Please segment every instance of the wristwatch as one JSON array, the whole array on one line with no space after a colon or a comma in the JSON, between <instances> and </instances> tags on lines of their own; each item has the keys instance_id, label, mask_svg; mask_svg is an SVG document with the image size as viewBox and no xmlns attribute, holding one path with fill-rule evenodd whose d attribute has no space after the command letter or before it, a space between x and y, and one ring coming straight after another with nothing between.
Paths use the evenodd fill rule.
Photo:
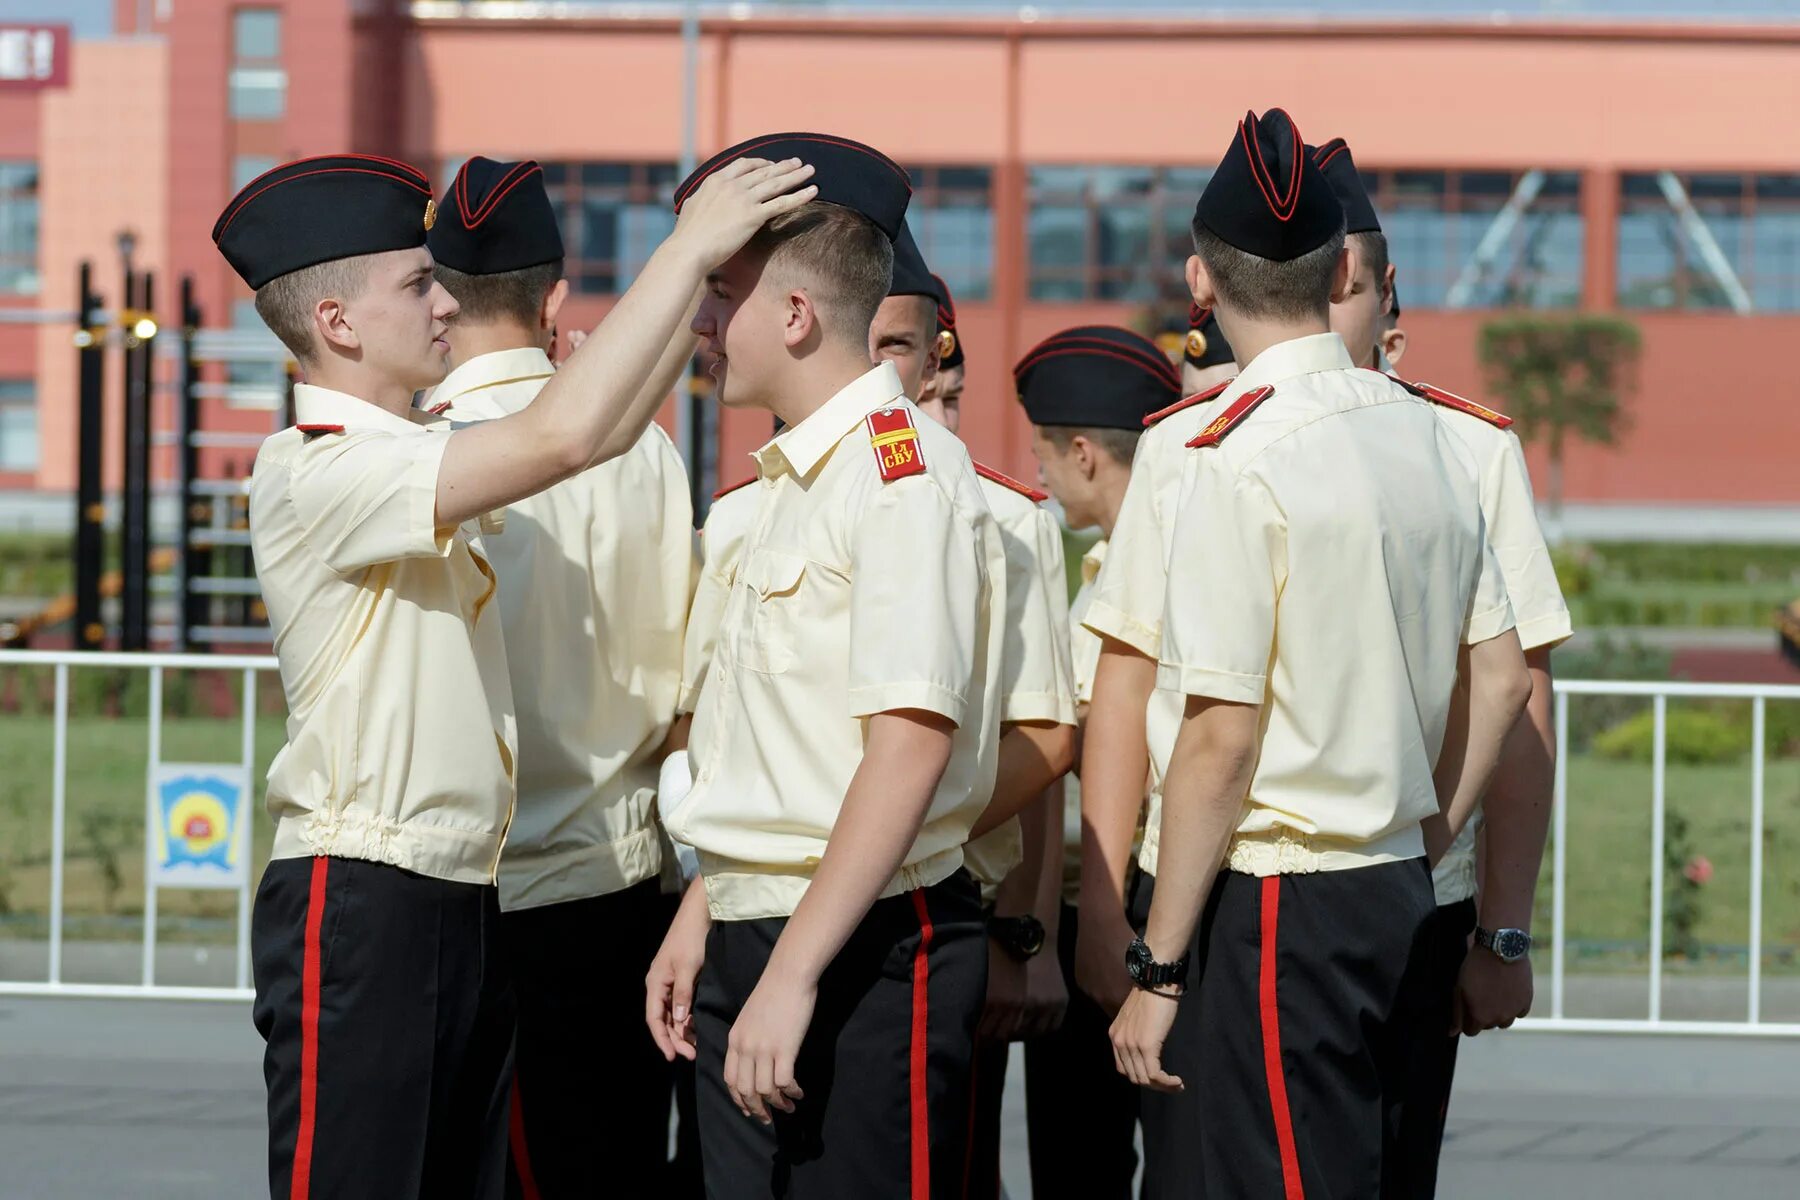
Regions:
<instances>
[{"instance_id":1,"label":"wristwatch","mask_svg":"<svg viewBox=\"0 0 1800 1200\"><path fill-rule=\"evenodd\" d=\"M1146 943L1140 936L1134 939L1127 948L1125 957L1128 974L1136 986L1145 990L1154 990L1185 983L1189 959L1187 955L1171 963L1157 963Z\"/></svg>"},{"instance_id":2,"label":"wristwatch","mask_svg":"<svg viewBox=\"0 0 1800 1200\"><path fill-rule=\"evenodd\" d=\"M1503 928L1490 931L1477 925L1473 939L1477 945L1487 949L1505 963L1514 963L1526 957L1534 941L1529 933L1515 928Z\"/></svg>"},{"instance_id":3,"label":"wristwatch","mask_svg":"<svg viewBox=\"0 0 1800 1200\"><path fill-rule=\"evenodd\" d=\"M1020 961L1026 961L1038 955L1044 947L1046 939L1046 929L1035 916L1025 914L1011 917L990 917L988 921L988 936L1013 958Z\"/></svg>"}]
</instances>

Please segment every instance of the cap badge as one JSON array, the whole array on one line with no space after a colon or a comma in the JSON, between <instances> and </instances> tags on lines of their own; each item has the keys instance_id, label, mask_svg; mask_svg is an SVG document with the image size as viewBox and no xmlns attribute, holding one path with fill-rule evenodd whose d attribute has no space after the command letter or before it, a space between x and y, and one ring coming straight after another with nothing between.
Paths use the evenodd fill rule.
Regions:
<instances>
[{"instance_id":1,"label":"cap badge","mask_svg":"<svg viewBox=\"0 0 1800 1200\"><path fill-rule=\"evenodd\" d=\"M1184 345L1184 352L1187 357L1198 359L1204 355L1208 345L1208 339L1201 329L1192 329L1187 333Z\"/></svg>"},{"instance_id":2,"label":"cap badge","mask_svg":"<svg viewBox=\"0 0 1800 1200\"><path fill-rule=\"evenodd\" d=\"M952 330L944 329L938 333L936 350L940 359L948 358L955 351L957 343L956 335Z\"/></svg>"},{"instance_id":3,"label":"cap badge","mask_svg":"<svg viewBox=\"0 0 1800 1200\"><path fill-rule=\"evenodd\" d=\"M423 228L428 232L434 227L437 216L437 206L434 199L427 198L423 219Z\"/></svg>"}]
</instances>

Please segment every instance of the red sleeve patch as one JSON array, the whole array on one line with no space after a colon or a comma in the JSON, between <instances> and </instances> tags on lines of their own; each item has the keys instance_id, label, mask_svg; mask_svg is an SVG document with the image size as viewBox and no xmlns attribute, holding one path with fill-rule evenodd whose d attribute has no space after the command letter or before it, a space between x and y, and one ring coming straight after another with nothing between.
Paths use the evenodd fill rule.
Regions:
<instances>
[{"instance_id":1,"label":"red sleeve patch","mask_svg":"<svg viewBox=\"0 0 1800 1200\"><path fill-rule=\"evenodd\" d=\"M716 501L727 495L751 484L757 481L759 476L754 474L746 478L718 489L712 493L712 499Z\"/></svg>"},{"instance_id":2,"label":"red sleeve patch","mask_svg":"<svg viewBox=\"0 0 1800 1200\"><path fill-rule=\"evenodd\" d=\"M1215 398L1231 385L1233 381L1229 379L1210 388L1180 400L1174 404L1150 414L1143 419L1142 423L1145 428L1150 428L1164 419L1188 408Z\"/></svg>"},{"instance_id":3,"label":"red sleeve patch","mask_svg":"<svg viewBox=\"0 0 1800 1200\"><path fill-rule=\"evenodd\" d=\"M979 476L1028 498L1034 503L1041 503L1049 498L1049 494L979 463L975 463L974 468Z\"/></svg>"},{"instance_id":4,"label":"red sleeve patch","mask_svg":"<svg viewBox=\"0 0 1800 1200\"><path fill-rule=\"evenodd\" d=\"M1215 447L1257 407L1275 393L1272 386L1264 385L1240 396L1211 422L1205 428L1198 436L1186 443L1189 448L1206 448Z\"/></svg>"},{"instance_id":5,"label":"red sleeve patch","mask_svg":"<svg viewBox=\"0 0 1800 1200\"><path fill-rule=\"evenodd\" d=\"M926 466L923 460L917 431L906 408L893 407L873 412L865 419L882 481L889 482L925 472Z\"/></svg>"},{"instance_id":6,"label":"red sleeve patch","mask_svg":"<svg viewBox=\"0 0 1800 1200\"><path fill-rule=\"evenodd\" d=\"M342 434L345 428L342 424L319 424L307 423L305 424L298 424L294 427L301 433L310 436L329 434Z\"/></svg>"},{"instance_id":7,"label":"red sleeve patch","mask_svg":"<svg viewBox=\"0 0 1800 1200\"><path fill-rule=\"evenodd\" d=\"M1509 428L1514 422L1512 418L1489 408L1429 384L1397 380L1410 392L1432 403L1476 417L1501 429Z\"/></svg>"}]
</instances>

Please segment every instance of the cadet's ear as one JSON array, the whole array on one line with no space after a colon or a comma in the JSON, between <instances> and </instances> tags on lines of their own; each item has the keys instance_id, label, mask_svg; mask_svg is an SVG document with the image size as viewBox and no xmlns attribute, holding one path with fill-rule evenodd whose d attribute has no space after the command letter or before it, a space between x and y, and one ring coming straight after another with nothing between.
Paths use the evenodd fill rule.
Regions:
<instances>
[{"instance_id":1,"label":"cadet's ear","mask_svg":"<svg viewBox=\"0 0 1800 1200\"><path fill-rule=\"evenodd\" d=\"M1335 304L1342 303L1350 297L1355 279L1361 265L1360 256L1354 244L1347 242L1340 254L1333 277L1330 303Z\"/></svg>"},{"instance_id":2,"label":"cadet's ear","mask_svg":"<svg viewBox=\"0 0 1800 1200\"><path fill-rule=\"evenodd\" d=\"M1403 328L1395 327L1380 335L1379 344L1390 365L1397 367L1405 351L1407 343L1407 334Z\"/></svg>"},{"instance_id":3,"label":"cadet's ear","mask_svg":"<svg viewBox=\"0 0 1800 1200\"><path fill-rule=\"evenodd\" d=\"M1390 262L1386 268L1384 278L1380 281L1382 302L1380 311L1385 315L1393 310L1395 291L1396 269L1394 264Z\"/></svg>"},{"instance_id":4,"label":"cadet's ear","mask_svg":"<svg viewBox=\"0 0 1800 1200\"><path fill-rule=\"evenodd\" d=\"M360 351L360 338L350 321L346 305L342 300L334 297L320 299L314 306L313 315L314 332L319 345L327 350L333 348L346 352Z\"/></svg>"},{"instance_id":5,"label":"cadet's ear","mask_svg":"<svg viewBox=\"0 0 1800 1200\"><path fill-rule=\"evenodd\" d=\"M1075 434L1070 438L1069 452L1082 480L1092 480L1097 469L1099 450L1085 434Z\"/></svg>"},{"instance_id":6,"label":"cadet's ear","mask_svg":"<svg viewBox=\"0 0 1800 1200\"><path fill-rule=\"evenodd\" d=\"M820 316L809 293L803 288L792 288L786 294L783 301L784 344L791 349L797 349L811 342L815 342L822 333Z\"/></svg>"},{"instance_id":7,"label":"cadet's ear","mask_svg":"<svg viewBox=\"0 0 1800 1200\"><path fill-rule=\"evenodd\" d=\"M1198 255L1191 255L1187 261L1185 271L1186 279L1193 302L1202 308L1213 308L1216 303L1216 294L1212 282L1203 262Z\"/></svg>"},{"instance_id":8,"label":"cadet's ear","mask_svg":"<svg viewBox=\"0 0 1800 1200\"><path fill-rule=\"evenodd\" d=\"M556 327L559 314L570 293L570 286L566 277L558 280L547 292L540 307L539 322L540 330L553 331Z\"/></svg>"}]
</instances>

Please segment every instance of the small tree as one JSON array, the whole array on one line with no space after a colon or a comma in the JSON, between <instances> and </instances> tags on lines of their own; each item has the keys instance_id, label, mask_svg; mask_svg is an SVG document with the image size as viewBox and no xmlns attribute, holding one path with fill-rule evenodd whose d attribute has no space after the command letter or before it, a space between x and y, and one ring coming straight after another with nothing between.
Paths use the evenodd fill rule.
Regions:
<instances>
[{"instance_id":1,"label":"small tree","mask_svg":"<svg viewBox=\"0 0 1800 1200\"><path fill-rule=\"evenodd\" d=\"M1484 325L1480 338L1480 356L1491 395L1516 423L1516 430L1526 442L1543 441L1549 464L1546 490L1553 525L1561 526L1564 443L1570 435L1604 445L1614 444L1627 423L1623 408L1635 390L1641 336L1633 323L1613 317L1589 315L1550 317L1533 315L1501 317Z\"/></svg>"}]
</instances>

